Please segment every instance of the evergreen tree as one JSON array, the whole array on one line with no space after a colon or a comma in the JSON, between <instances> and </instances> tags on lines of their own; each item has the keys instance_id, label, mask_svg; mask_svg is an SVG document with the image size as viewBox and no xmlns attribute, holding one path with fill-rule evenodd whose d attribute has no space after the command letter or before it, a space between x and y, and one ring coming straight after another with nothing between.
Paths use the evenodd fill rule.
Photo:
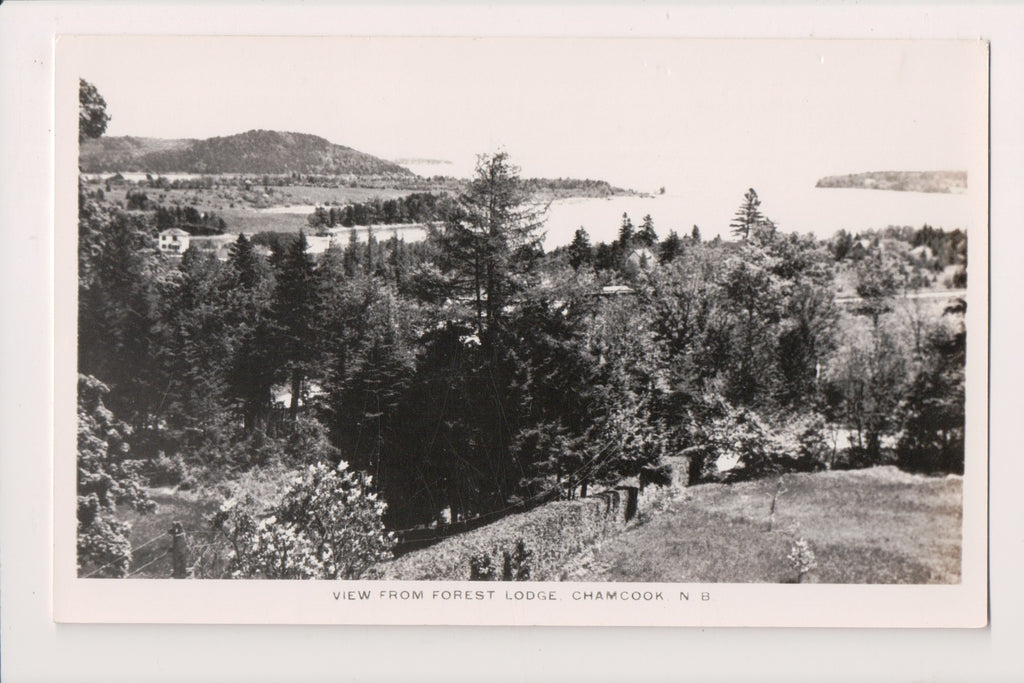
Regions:
<instances>
[{"instance_id":1,"label":"evergreen tree","mask_svg":"<svg viewBox=\"0 0 1024 683\"><path fill-rule=\"evenodd\" d=\"M746 241L750 238L752 230L765 219L760 210L760 206L761 202L755 190L751 187L744 196L743 202L737 211L733 221L730 225L733 235Z\"/></svg>"},{"instance_id":2,"label":"evergreen tree","mask_svg":"<svg viewBox=\"0 0 1024 683\"><path fill-rule=\"evenodd\" d=\"M572 243L568 246L569 258L569 262L573 269L577 270L585 264L590 264L593 259L592 249L587 231L582 226L575 231Z\"/></svg>"},{"instance_id":3,"label":"evergreen tree","mask_svg":"<svg viewBox=\"0 0 1024 683\"><path fill-rule=\"evenodd\" d=\"M692 228L691 234L691 238L695 243L699 243L702 241L701 232L698 226L695 224Z\"/></svg>"},{"instance_id":4,"label":"evergreen tree","mask_svg":"<svg viewBox=\"0 0 1024 683\"><path fill-rule=\"evenodd\" d=\"M272 311L273 280L261 258L256 254L252 243L242 234L230 248L228 261L229 283L227 324L233 331L230 356L226 371L227 392L240 406L245 434L250 434L265 429L271 406L271 391L277 377L278 367Z\"/></svg>"},{"instance_id":5,"label":"evergreen tree","mask_svg":"<svg viewBox=\"0 0 1024 683\"><path fill-rule=\"evenodd\" d=\"M662 242L660 246L660 261L663 263L671 263L682 250L683 241L673 229L666 238Z\"/></svg>"},{"instance_id":6,"label":"evergreen tree","mask_svg":"<svg viewBox=\"0 0 1024 683\"><path fill-rule=\"evenodd\" d=\"M631 246L635 233L634 225L626 212L624 212L622 216L618 237L618 241L624 248Z\"/></svg>"},{"instance_id":7,"label":"evergreen tree","mask_svg":"<svg viewBox=\"0 0 1024 683\"><path fill-rule=\"evenodd\" d=\"M303 394L305 378L315 366L318 347L316 316L318 312L318 291L313 258L307 252L308 244L304 234L300 231L299 238L291 243L283 253L277 268L274 301L274 312L282 364L290 376L291 392L290 412L293 418L297 415L298 404Z\"/></svg>"},{"instance_id":8,"label":"evergreen tree","mask_svg":"<svg viewBox=\"0 0 1024 683\"><path fill-rule=\"evenodd\" d=\"M658 242L658 238L654 229L653 220L649 213L643 217L640 230L636 233L636 240L639 244L652 249Z\"/></svg>"},{"instance_id":9,"label":"evergreen tree","mask_svg":"<svg viewBox=\"0 0 1024 683\"><path fill-rule=\"evenodd\" d=\"M540 253L542 212L535 207L523 186L518 168L512 165L506 152L479 156L475 176L455 206L449 208L443 228L437 235L447 269L459 276L459 294L472 296L477 329L485 332L499 322L509 297L523 285L522 276L531 270L535 257Z\"/></svg>"},{"instance_id":10,"label":"evergreen tree","mask_svg":"<svg viewBox=\"0 0 1024 683\"><path fill-rule=\"evenodd\" d=\"M236 283L241 287L248 290L255 288L261 279L259 259L250 240L246 237L244 233L240 233L237 239L229 248L228 264L236 276Z\"/></svg>"},{"instance_id":11,"label":"evergreen tree","mask_svg":"<svg viewBox=\"0 0 1024 683\"><path fill-rule=\"evenodd\" d=\"M619 265L617 255L618 254L617 243L610 244L603 242L599 242L594 251L594 268L599 271L616 269Z\"/></svg>"}]
</instances>

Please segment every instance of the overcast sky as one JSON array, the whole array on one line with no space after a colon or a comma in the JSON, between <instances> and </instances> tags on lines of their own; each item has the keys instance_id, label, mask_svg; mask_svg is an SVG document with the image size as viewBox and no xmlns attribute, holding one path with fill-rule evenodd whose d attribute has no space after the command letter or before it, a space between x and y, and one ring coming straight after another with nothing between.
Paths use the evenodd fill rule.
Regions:
<instances>
[{"instance_id":1,"label":"overcast sky","mask_svg":"<svg viewBox=\"0 0 1024 683\"><path fill-rule=\"evenodd\" d=\"M202 138L259 128L312 133L381 157L432 157L467 166L477 153L505 148L528 176L600 177L619 185L648 190L663 185L678 186L712 174L739 176L752 185L760 178L791 177L802 182L828 174L876 170L967 169L986 143L983 103L986 97L985 50L975 42L931 42L541 39L131 38L78 38L57 58L72 59L80 75L99 87L112 118L107 135Z\"/></svg>"}]
</instances>

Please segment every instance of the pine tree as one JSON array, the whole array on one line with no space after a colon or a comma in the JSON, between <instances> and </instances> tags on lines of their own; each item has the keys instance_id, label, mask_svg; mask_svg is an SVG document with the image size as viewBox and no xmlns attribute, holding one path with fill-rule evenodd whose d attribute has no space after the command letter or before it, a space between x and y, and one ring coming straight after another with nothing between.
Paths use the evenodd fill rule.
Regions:
<instances>
[{"instance_id":1,"label":"pine tree","mask_svg":"<svg viewBox=\"0 0 1024 683\"><path fill-rule=\"evenodd\" d=\"M697 225L693 225L691 233L691 238L694 242L698 243L702 241L701 232Z\"/></svg>"},{"instance_id":2,"label":"pine tree","mask_svg":"<svg viewBox=\"0 0 1024 683\"><path fill-rule=\"evenodd\" d=\"M622 219L619 230L618 243L620 252L624 254L632 247L635 233L633 224L627 213L623 212Z\"/></svg>"},{"instance_id":3,"label":"pine tree","mask_svg":"<svg viewBox=\"0 0 1024 683\"><path fill-rule=\"evenodd\" d=\"M521 285L520 279L532 266L541 249L542 210L536 208L527 193L519 176L519 169L510 162L506 152L479 156L475 177L454 206L449 207L443 228L438 235L446 268L459 276L459 293L473 297L477 330L485 331L501 320L506 301Z\"/></svg>"},{"instance_id":4,"label":"pine tree","mask_svg":"<svg viewBox=\"0 0 1024 683\"><path fill-rule=\"evenodd\" d=\"M761 202L755 190L751 187L744 196L743 202L735 215L733 222L730 223L733 235L747 241L751 235L751 231L763 221L764 217L760 210L760 206Z\"/></svg>"}]
</instances>

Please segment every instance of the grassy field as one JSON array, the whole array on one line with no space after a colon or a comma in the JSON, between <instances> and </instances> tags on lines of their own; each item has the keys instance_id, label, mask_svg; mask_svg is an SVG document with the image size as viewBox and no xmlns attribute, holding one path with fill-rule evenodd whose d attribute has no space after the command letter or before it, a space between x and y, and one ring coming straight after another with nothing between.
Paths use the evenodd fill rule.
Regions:
<instances>
[{"instance_id":1,"label":"grassy field","mask_svg":"<svg viewBox=\"0 0 1024 683\"><path fill-rule=\"evenodd\" d=\"M888 466L864 470L785 475L781 480L774 478L731 485L713 484L688 488L661 513L579 556L563 574L562 580L767 583L808 582L835 583L957 583L960 579L961 535L961 481L960 477L930 478L907 474ZM801 576L789 557L798 539L807 542L817 566Z\"/></svg>"}]
</instances>

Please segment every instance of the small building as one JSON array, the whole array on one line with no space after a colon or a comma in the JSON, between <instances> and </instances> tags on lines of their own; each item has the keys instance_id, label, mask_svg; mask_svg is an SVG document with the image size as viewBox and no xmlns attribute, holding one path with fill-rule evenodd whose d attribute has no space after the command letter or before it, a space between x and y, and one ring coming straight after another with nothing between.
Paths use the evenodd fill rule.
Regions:
<instances>
[{"instance_id":1,"label":"small building","mask_svg":"<svg viewBox=\"0 0 1024 683\"><path fill-rule=\"evenodd\" d=\"M172 228L162 231L159 235L158 247L161 253L175 255L180 255L189 249L191 234L178 228Z\"/></svg>"},{"instance_id":2,"label":"small building","mask_svg":"<svg viewBox=\"0 0 1024 683\"><path fill-rule=\"evenodd\" d=\"M632 295L636 292L630 287L625 285L610 285L602 287L600 295L606 297L627 296Z\"/></svg>"},{"instance_id":3,"label":"small building","mask_svg":"<svg viewBox=\"0 0 1024 683\"><path fill-rule=\"evenodd\" d=\"M658 264L658 259L651 249L643 247L633 250L627 257L624 264L626 272L632 275L636 275L640 273L650 273Z\"/></svg>"}]
</instances>

